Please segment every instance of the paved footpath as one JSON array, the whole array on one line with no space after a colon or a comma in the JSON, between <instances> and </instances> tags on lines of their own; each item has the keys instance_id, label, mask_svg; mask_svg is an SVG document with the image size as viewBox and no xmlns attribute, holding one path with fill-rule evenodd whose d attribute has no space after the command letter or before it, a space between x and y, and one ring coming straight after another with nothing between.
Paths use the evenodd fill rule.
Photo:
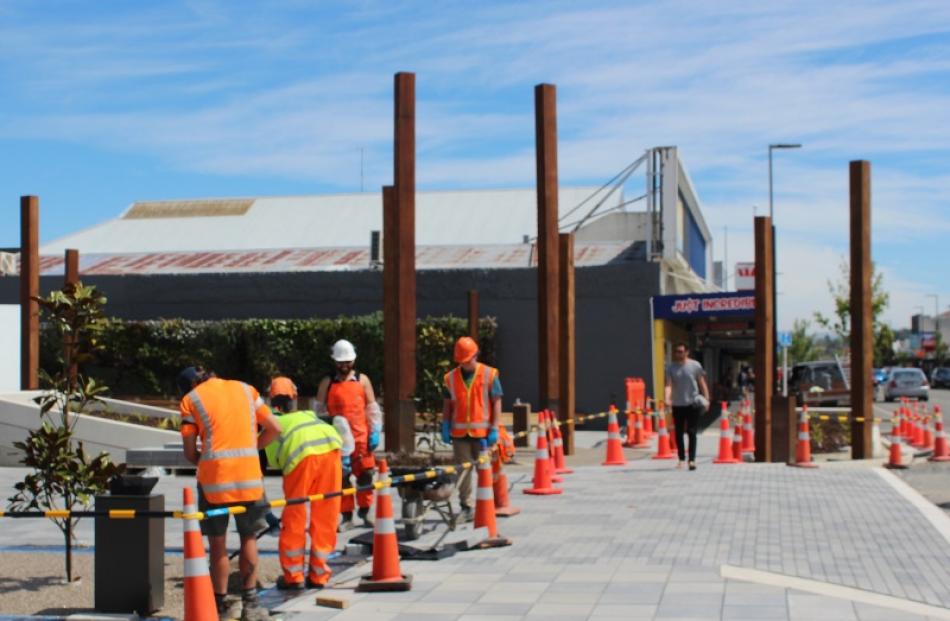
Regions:
<instances>
[{"instance_id":1,"label":"paved footpath","mask_svg":"<svg viewBox=\"0 0 950 621\"><path fill-rule=\"evenodd\" d=\"M402 572L415 575L412 590L405 593L356 594L352 591L358 577L370 570L367 564L339 571L333 578L339 586L324 593L349 600L349 609L339 611L315 606L313 592L274 606L289 621L334 619L500 621L520 619L585 620L630 619L894 620L950 619L950 518L889 473L870 464L835 463L811 471L770 464L711 465L718 433L712 430L702 437L698 471L674 471L675 462L638 459L623 467L581 466L565 478L563 495L544 497L524 496L531 464L508 470L514 486L510 497L522 514L499 522L502 534L515 540L511 547L461 553L441 561L402 562ZM0 547L16 544L56 545L60 534L48 523L5 521ZM185 479L165 476L159 485L173 509ZM168 521L166 546L181 549L180 524ZM6 490L22 471L6 470L0 481ZM92 519L80 525L80 538L91 542ZM264 550L276 548L276 537L262 538ZM279 496L278 480L267 481L273 498Z\"/></svg>"},{"instance_id":2,"label":"paved footpath","mask_svg":"<svg viewBox=\"0 0 950 621\"><path fill-rule=\"evenodd\" d=\"M950 619L950 518L922 504L919 496L890 474L869 465L835 464L808 471L779 465L711 465L717 434L704 435L698 471L674 471L672 461L639 460L618 468L586 466L565 477L563 496L533 497L520 493L528 480L516 473L512 501L524 511L518 516L499 522L502 534L515 540L513 547L461 553L439 562L402 562L402 570L416 577L408 593L354 594L354 578L368 570L366 566L351 569L334 577L343 587L326 593L349 599L350 607L342 612L315 607L312 593L277 607L290 619L491 620L722 619L857 620Z\"/></svg>"}]
</instances>

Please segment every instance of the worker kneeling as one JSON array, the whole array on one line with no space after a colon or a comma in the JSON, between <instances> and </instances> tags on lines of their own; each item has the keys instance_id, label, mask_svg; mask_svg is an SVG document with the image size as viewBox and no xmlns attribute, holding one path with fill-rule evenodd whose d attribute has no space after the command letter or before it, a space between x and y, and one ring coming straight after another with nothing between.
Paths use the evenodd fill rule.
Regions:
<instances>
[{"instance_id":1,"label":"worker kneeling","mask_svg":"<svg viewBox=\"0 0 950 621\"><path fill-rule=\"evenodd\" d=\"M292 499L339 491L342 485L341 449L344 443L334 427L322 421L311 411L296 411L296 401L286 396L272 397L272 405L281 429L280 437L265 448L270 467L281 469L283 476L283 490L285 498ZM330 577L329 557L336 545L336 534L340 511L340 496L334 496L306 503L287 504L283 510L279 540L279 556L283 574L277 581L278 589L324 588ZM308 503L310 507L309 529L310 551L306 555L307 507Z\"/></svg>"}]
</instances>

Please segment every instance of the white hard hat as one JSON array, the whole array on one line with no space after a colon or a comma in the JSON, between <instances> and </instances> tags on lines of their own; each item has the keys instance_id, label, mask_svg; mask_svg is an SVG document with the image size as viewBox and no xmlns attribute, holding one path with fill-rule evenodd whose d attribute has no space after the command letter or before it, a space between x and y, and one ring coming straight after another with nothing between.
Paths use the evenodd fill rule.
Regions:
<instances>
[{"instance_id":1,"label":"white hard hat","mask_svg":"<svg viewBox=\"0 0 950 621\"><path fill-rule=\"evenodd\" d=\"M352 343L344 339L336 341L332 347L332 351L331 355L332 359L338 362L351 362L356 360L356 350Z\"/></svg>"}]
</instances>

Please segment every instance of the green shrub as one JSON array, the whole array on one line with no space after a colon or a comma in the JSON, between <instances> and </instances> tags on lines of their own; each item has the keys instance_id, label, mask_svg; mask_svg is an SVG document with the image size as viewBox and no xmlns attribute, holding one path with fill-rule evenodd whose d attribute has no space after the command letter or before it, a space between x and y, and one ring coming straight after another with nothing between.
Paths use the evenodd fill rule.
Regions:
<instances>
[{"instance_id":1,"label":"green shrub","mask_svg":"<svg viewBox=\"0 0 950 621\"><path fill-rule=\"evenodd\" d=\"M200 363L223 377L243 380L263 390L268 388L271 376L282 374L293 378L302 395L315 395L319 380L333 369L329 354L331 344L342 337L352 341L358 352L358 370L369 375L380 394L383 376L383 323L381 312L364 316L281 320L267 319L204 321L173 319L138 321L109 319L97 337L96 364L84 366L84 371L110 386L114 394L177 398L174 379L183 366ZM467 333L467 321L461 317L428 317L417 322L417 407L422 412L442 409L441 376L450 368L452 347L456 338ZM61 364L62 341L54 330L43 326L41 362L44 368L55 368ZM482 318L479 325L482 360L494 364L497 323L493 318Z\"/></svg>"}]
</instances>

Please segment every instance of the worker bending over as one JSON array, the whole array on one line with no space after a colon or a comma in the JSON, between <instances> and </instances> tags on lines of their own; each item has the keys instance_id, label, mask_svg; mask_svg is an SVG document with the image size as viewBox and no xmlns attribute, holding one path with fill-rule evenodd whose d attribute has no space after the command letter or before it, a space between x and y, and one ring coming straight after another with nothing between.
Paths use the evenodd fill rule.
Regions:
<instances>
[{"instance_id":1,"label":"worker bending over","mask_svg":"<svg viewBox=\"0 0 950 621\"><path fill-rule=\"evenodd\" d=\"M263 503L264 491L258 452L279 436L281 428L255 388L239 381L218 378L198 367L188 367L179 374L177 382L182 398L180 403L181 425L184 453L187 460L197 465L198 508L201 513L220 506L243 505L246 511L235 515L240 541L239 567L242 593L242 621L263 621L271 616L259 603L256 590L258 561L256 534L266 528L265 515L267 508ZM209 540L210 571L219 617L227 612L226 595L230 568L225 539L230 516L226 514L202 520L199 527ZM199 453L196 440L200 437L202 446Z\"/></svg>"},{"instance_id":2,"label":"worker bending over","mask_svg":"<svg viewBox=\"0 0 950 621\"><path fill-rule=\"evenodd\" d=\"M340 491L342 482L341 449L344 443L334 427L320 420L313 411L296 411L297 401L284 394L271 397L271 404L277 414L281 430L279 438L265 448L269 465L282 471L284 498L291 499ZM329 555L335 549L337 525L340 511L340 496L334 496L309 503L287 504L283 510L279 543L279 556L283 575L277 580L277 589L300 590L306 588L323 588L330 578ZM306 556L306 537L309 529L310 550ZM310 508L309 528L307 522L307 504Z\"/></svg>"},{"instance_id":3,"label":"worker bending over","mask_svg":"<svg viewBox=\"0 0 950 621\"><path fill-rule=\"evenodd\" d=\"M345 487L350 485L350 475L355 476L357 486L372 485L376 464L373 452L378 445L382 426L382 411L376 401L370 377L355 371L356 350L348 340L339 340L333 345L331 354L336 366L336 373L321 380L317 395L317 414L321 416L340 417L346 420L353 437L354 447L350 455L350 471L344 470L343 482ZM373 489L359 491L356 495L356 503L361 526L373 526L368 515L373 499ZM339 528L341 532L353 527L354 500L351 494L342 499L342 520Z\"/></svg>"},{"instance_id":4,"label":"worker bending over","mask_svg":"<svg viewBox=\"0 0 950 621\"><path fill-rule=\"evenodd\" d=\"M454 350L454 359L459 365L444 376L444 398L442 429L442 440L447 443L451 442L456 463L473 462L478 459L482 441L486 441L490 450L498 440L498 422L500 417L502 390L497 369L477 361L478 347L473 339L467 336L457 339ZM469 521L475 516L471 504L471 481L474 466L461 472L458 485L461 514L464 520Z\"/></svg>"}]
</instances>

